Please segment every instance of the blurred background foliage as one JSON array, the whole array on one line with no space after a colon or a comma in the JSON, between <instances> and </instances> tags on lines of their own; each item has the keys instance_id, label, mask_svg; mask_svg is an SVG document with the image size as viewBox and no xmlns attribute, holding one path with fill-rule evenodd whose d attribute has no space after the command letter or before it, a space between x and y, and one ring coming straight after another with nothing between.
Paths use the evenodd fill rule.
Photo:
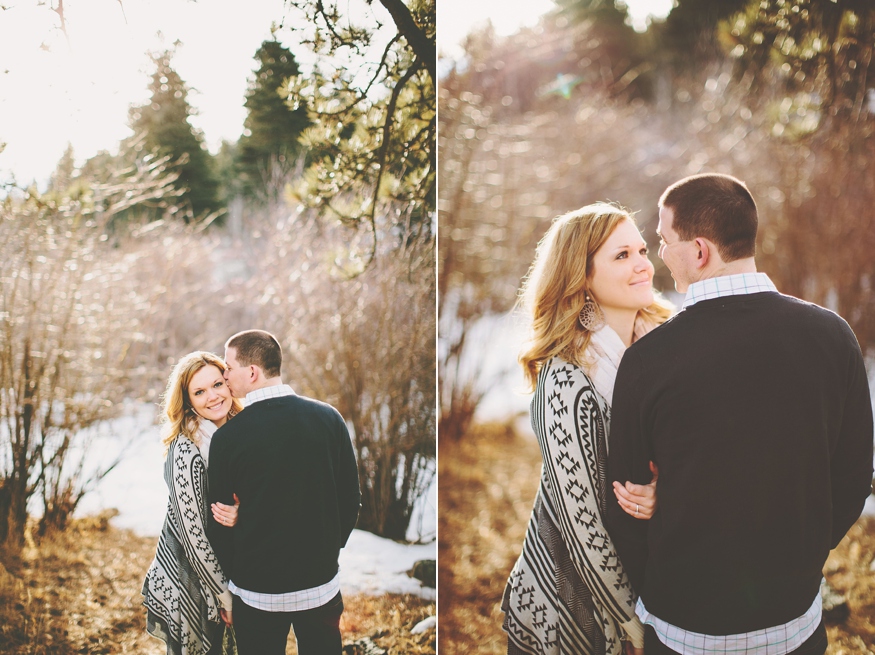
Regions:
<instances>
[{"instance_id":1,"label":"blurred background foliage","mask_svg":"<svg viewBox=\"0 0 875 655\"><path fill-rule=\"evenodd\" d=\"M726 172L747 181L759 205L758 264L782 291L831 308L848 320L866 352L875 349L875 211L875 63L875 3L865 0L677 0L668 16L639 33L630 27L625 5L609 0L559 0L537 26L498 38L489 27L467 37L462 58L442 61L439 101L439 301L440 439L454 440L466 432L489 385L482 374L487 354L480 329L492 317L510 311L539 239L554 216L598 200L613 200L638 213L636 218L655 254L656 201L668 185L687 175L703 172ZM654 255L657 288L672 291L671 275ZM512 367L516 352L503 356Z\"/></svg>"}]
</instances>

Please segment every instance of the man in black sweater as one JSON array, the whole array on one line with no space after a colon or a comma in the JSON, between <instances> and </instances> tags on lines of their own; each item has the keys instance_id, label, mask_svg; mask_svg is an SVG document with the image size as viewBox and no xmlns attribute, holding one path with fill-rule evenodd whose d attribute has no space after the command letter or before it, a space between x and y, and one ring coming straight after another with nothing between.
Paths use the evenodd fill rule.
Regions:
<instances>
[{"instance_id":1,"label":"man in black sweater","mask_svg":"<svg viewBox=\"0 0 875 655\"><path fill-rule=\"evenodd\" d=\"M872 487L873 425L869 386L860 348L848 324L830 310L778 293L766 274L757 272L754 259L757 218L756 204L745 185L729 175L702 175L684 179L667 189L660 201L660 254L685 298L681 312L633 345L624 353L615 384L609 445L608 480L645 484L652 479L648 461L658 464L658 508L651 521L638 521L610 502L606 521L618 554L640 598L636 612L646 625L644 653L712 654L716 652L820 655L828 646L821 616L820 586L825 559L859 516Z\"/></svg>"},{"instance_id":2,"label":"man in black sweater","mask_svg":"<svg viewBox=\"0 0 875 655\"><path fill-rule=\"evenodd\" d=\"M209 454L210 501L232 503L235 492L241 502L238 522L232 529L212 522L210 538L234 596L232 615L240 655L283 655L290 628L294 626L298 652L304 655L341 654L339 622L343 607L338 578L338 556L355 526L360 506L360 492L355 455L343 417L330 405L295 394L281 379L282 352L278 341L268 332L252 330L236 334L226 342L226 381L234 397L244 399L245 409L214 433Z\"/></svg>"}]
</instances>

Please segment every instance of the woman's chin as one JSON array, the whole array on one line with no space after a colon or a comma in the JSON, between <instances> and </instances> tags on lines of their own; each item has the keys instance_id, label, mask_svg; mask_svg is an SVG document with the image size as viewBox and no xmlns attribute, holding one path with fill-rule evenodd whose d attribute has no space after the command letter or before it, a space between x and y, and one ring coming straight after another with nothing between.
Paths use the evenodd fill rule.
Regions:
<instances>
[{"instance_id":1,"label":"woman's chin","mask_svg":"<svg viewBox=\"0 0 875 655\"><path fill-rule=\"evenodd\" d=\"M642 291L642 292L638 297L639 309L644 309L648 307L653 304L654 300L654 296L653 292L652 287L648 287L647 289Z\"/></svg>"}]
</instances>

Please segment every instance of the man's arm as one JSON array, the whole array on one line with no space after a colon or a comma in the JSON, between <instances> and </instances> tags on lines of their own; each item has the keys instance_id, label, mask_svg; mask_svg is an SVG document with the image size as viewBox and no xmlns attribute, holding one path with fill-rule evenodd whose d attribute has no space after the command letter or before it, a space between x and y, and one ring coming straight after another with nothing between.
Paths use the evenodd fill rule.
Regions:
<instances>
[{"instance_id":1,"label":"man's arm","mask_svg":"<svg viewBox=\"0 0 875 655\"><path fill-rule=\"evenodd\" d=\"M641 366L635 352L627 352L621 361L615 383L611 415L611 424L609 437L608 482L647 484L651 479L649 464L651 457L647 443L647 431L642 420ZM634 589L639 593L643 585L647 551L647 539L648 521L639 520L626 513L613 495L609 493L605 522L619 557Z\"/></svg>"},{"instance_id":2,"label":"man's arm","mask_svg":"<svg viewBox=\"0 0 875 655\"><path fill-rule=\"evenodd\" d=\"M339 424L338 429L338 445L336 467L336 482L341 534L341 547L345 546L356 524L361 506L361 496L358 471L353 445L345 422L338 412L337 419Z\"/></svg>"},{"instance_id":3,"label":"man's arm","mask_svg":"<svg viewBox=\"0 0 875 655\"><path fill-rule=\"evenodd\" d=\"M832 540L831 548L835 548L860 515L867 497L872 493L873 461L873 420L871 399L867 375L860 349L853 335L854 347L851 357L848 391L842 418L841 430L830 460L833 512Z\"/></svg>"},{"instance_id":4,"label":"man's arm","mask_svg":"<svg viewBox=\"0 0 875 655\"><path fill-rule=\"evenodd\" d=\"M209 497L210 503L219 502L230 505L234 504L234 492L229 468L230 464L230 458L227 448L229 440L221 438L224 436L217 431L210 445L208 473L209 485ZM228 579L232 579L233 559L233 528L222 525L216 522L210 511L207 524L208 536L224 573Z\"/></svg>"}]
</instances>

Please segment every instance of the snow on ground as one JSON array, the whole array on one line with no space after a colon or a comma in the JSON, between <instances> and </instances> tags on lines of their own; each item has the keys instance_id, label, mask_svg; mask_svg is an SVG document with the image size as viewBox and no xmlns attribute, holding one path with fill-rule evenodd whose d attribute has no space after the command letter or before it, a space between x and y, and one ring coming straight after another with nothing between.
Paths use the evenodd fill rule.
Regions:
<instances>
[{"instance_id":1,"label":"snow on ground","mask_svg":"<svg viewBox=\"0 0 875 655\"><path fill-rule=\"evenodd\" d=\"M96 438L90 451L89 462L92 466L107 465L121 452L124 458L99 484L96 489L85 496L76 511L76 517L92 515L109 508L119 509L119 514L111 522L116 527L130 529L142 536L158 536L163 524L167 503L167 490L163 477L164 460L159 427L154 423L156 406L146 403L131 403L125 407L123 416L108 423ZM419 581L406 575L416 561L422 559L436 559L437 486L435 482L415 506L407 539L427 541L431 543L404 545L363 531L355 530L340 557L342 591L349 594L362 593L373 595L388 593L408 593L434 600L435 590L421 586Z\"/></svg>"},{"instance_id":2,"label":"snow on ground","mask_svg":"<svg viewBox=\"0 0 875 655\"><path fill-rule=\"evenodd\" d=\"M418 580L406 575L416 561L426 559L437 560L437 545L435 540L429 544L413 545L399 544L364 531L354 530L346 547L340 551L340 572L341 588L344 593L359 593L371 595L380 595L384 593L413 594L432 601L436 598L435 589L424 587Z\"/></svg>"}]
</instances>

